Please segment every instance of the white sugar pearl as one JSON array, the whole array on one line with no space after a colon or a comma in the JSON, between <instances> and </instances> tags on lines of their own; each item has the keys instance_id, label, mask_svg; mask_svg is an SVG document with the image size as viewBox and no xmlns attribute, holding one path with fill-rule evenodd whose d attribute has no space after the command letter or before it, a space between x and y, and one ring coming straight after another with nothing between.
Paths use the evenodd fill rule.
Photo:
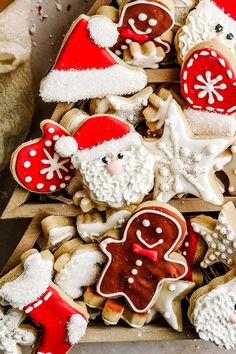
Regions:
<instances>
[{"instance_id":1,"label":"white sugar pearl","mask_svg":"<svg viewBox=\"0 0 236 354\"><path fill-rule=\"evenodd\" d=\"M43 183L39 183L36 185L37 189L41 189L45 186L44 185Z\"/></svg>"},{"instance_id":2,"label":"white sugar pearl","mask_svg":"<svg viewBox=\"0 0 236 354\"><path fill-rule=\"evenodd\" d=\"M36 151L34 150L30 150L29 155L33 157L34 156L36 156Z\"/></svg>"},{"instance_id":3,"label":"white sugar pearl","mask_svg":"<svg viewBox=\"0 0 236 354\"><path fill-rule=\"evenodd\" d=\"M184 243L185 247L189 247L189 242L186 242Z\"/></svg>"},{"instance_id":4,"label":"white sugar pearl","mask_svg":"<svg viewBox=\"0 0 236 354\"><path fill-rule=\"evenodd\" d=\"M174 284L170 284L168 287L169 291L173 292L174 290L175 292L176 286Z\"/></svg>"},{"instance_id":5,"label":"white sugar pearl","mask_svg":"<svg viewBox=\"0 0 236 354\"><path fill-rule=\"evenodd\" d=\"M162 233L162 228L158 227L157 227L155 231L156 231L157 235L158 234Z\"/></svg>"},{"instance_id":6,"label":"white sugar pearl","mask_svg":"<svg viewBox=\"0 0 236 354\"><path fill-rule=\"evenodd\" d=\"M150 225L150 221L146 219L145 218L142 222L142 225L145 227L149 227Z\"/></svg>"},{"instance_id":7,"label":"white sugar pearl","mask_svg":"<svg viewBox=\"0 0 236 354\"><path fill-rule=\"evenodd\" d=\"M187 254L187 252L185 251L183 251L183 255L186 256Z\"/></svg>"},{"instance_id":8,"label":"white sugar pearl","mask_svg":"<svg viewBox=\"0 0 236 354\"><path fill-rule=\"evenodd\" d=\"M129 279L128 277L128 283L131 284L135 281L134 280L131 276Z\"/></svg>"},{"instance_id":9,"label":"white sugar pearl","mask_svg":"<svg viewBox=\"0 0 236 354\"><path fill-rule=\"evenodd\" d=\"M49 188L50 191L55 191L56 190L56 186L55 185L51 185Z\"/></svg>"},{"instance_id":10,"label":"white sugar pearl","mask_svg":"<svg viewBox=\"0 0 236 354\"><path fill-rule=\"evenodd\" d=\"M127 39L124 41L128 44L129 44L133 41L131 39Z\"/></svg>"},{"instance_id":11,"label":"white sugar pearl","mask_svg":"<svg viewBox=\"0 0 236 354\"><path fill-rule=\"evenodd\" d=\"M46 140L45 142L45 146L50 147L52 144L53 143L49 140Z\"/></svg>"},{"instance_id":12,"label":"white sugar pearl","mask_svg":"<svg viewBox=\"0 0 236 354\"><path fill-rule=\"evenodd\" d=\"M26 182L28 183L32 181L32 177L31 176L27 176L25 179L25 183Z\"/></svg>"},{"instance_id":13,"label":"white sugar pearl","mask_svg":"<svg viewBox=\"0 0 236 354\"><path fill-rule=\"evenodd\" d=\"M59 138L58 134L57 136L56 134L53 138L54 141L57 141Z\"/></svg>"},{"instance_id":14,"label":"white sugar pearl","mask_svg":"<svg viewBox=\"0 0 236 354\"><path fill-rule=\"evenodd\" d=\"M48 129L49 134L50 133L54 133L55 131L55 129L51 127Z\"/></svg>"},{"instance_id":15,"label":"white sugar pearl","mask_svg":"<svg viewBox=\"0 0 236 354\"><path fill-rule=\"evenodd\" d=\"M60 186L60 188L65 188L66 186L66 184L65 183L61 183Z\"/></svg>"},{"instance_id":16,"label":"white sugar pearl","mask_svg":"<svg viewBox=\"0 0 236 354\"><path fill-rule=\"evenodd\" d=\"M135 264L138 266L142 266L142 264L143 264L141 260L136 260Z\"/></svg>"},{"instance_id":17,"label":"white sugar pearl","mask_svg":"<svg viewBox=\"0 0 236 354\"><path fill-rule=\"evenodd\" d=\"M23 163L23 167L28 168L31 166L31 162L30 161L26 161Z\"/></svg>"},{"instance_id":18,"label":"white sugar pearl","mask_svg":"<svg viewBox=\"0 0 236 354\"><path fill-rule=\"evenodd\" d=\"M138 19L141 21L145 21L147 19L147 15L143 13L141 13L138 15Z\"/></svg>"},{"instance_id":19,"label":"white sugar pearl","mask_svg":"<svg viewBox=\"0 0 236 354\"><path fill-rule=\"evenodd\" d=\"M137 269L132 269L131 272L132 275L137 275L138 272Z\"/></svg>"},{"instance_id":20,"label":"white sugar pearl","mask_svg":"<svg viewBox=\"0 0 236 354\"><path fill-rule=\"evenodd\" d=\"M157 20L155 19L150 19L148 22L149 25L151 26L155 26L157 24Z\"/></svg>"}]
</instances>

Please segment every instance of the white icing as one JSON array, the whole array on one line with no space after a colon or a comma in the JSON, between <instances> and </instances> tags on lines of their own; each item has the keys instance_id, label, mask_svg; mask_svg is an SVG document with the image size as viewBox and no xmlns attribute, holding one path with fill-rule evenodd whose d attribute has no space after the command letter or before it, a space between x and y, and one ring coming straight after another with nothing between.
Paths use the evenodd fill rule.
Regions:
<instances>
[{"instance_id":1,"label":"white icing","mask_svg":"<svg viewBox=\"0 0 236 354\"><path fill-rule=\"evenodd\" d=\"M48 159L43 159L42 158L41 163L49 166L40 170L40 174L45 175L46 179L49 180L53 179L55 173L59 179L62 179L63 177L61 173L61 170L67 172L68 172L68 167L67 169L64 165L70 160L68 159L64 159L60 161L59 162L60 156L55 152L54 151L53 156L51 156L49 152L45 149L43 149L44 153L47 158Z\"/></svg>"},{"instance_id":2,"label":"white icing","mask_svg":"<svg viewBox=\"0 0 236 354\"><path fill-rule=\"evenodd\" d=\"M18 354L22 351L19 350L19 346L30 346L34 344L36 340L36 334L29 329L21 328L19 326L21 322L25 315L20 311L15 309L10 309L5 315L1 309L0 312L0 350L6 354Z\"/></svg>"},{"instance_id":3,"label":"white icing","mask_svg":"<svg viewBox=\"0 0 236 354\"><path fill-rule=\"evenodd\" d=\"M136 260L135 264L138 266L142 266L142 264L143 264L141 260Z\"/></svg>"},{"instance_id":4,"label":"white icing","mask_svg":"<svg viewBox=\"0 0 236 354\"><path fill-rule=\"evenodd\" d=\"M101 264L105 262L106 258L101 251L96 250L92 249L81 249L81 251L77 251L72 255L70 260L57 274L55 278L55 283L69 296L74 299L79 298L82 294L82 288L89 286L95 283L100 273L101 268Z\"/></svg>"},{"instance_id":5,"label":"white icing","mask_svg":"<svg viewBox=\"0 0 236 354\"><path fill-rule=\"evenodd\" d=\"M232 268L234 264L234 258L231 254L235 252L234 245L236 241L236 232L231 226L228 221L227 215L223 208L220 213L218 218L216 227L212 230L196 222L194 217L191 222L193 229L203 237L206 242L208 246L208 250L201 264L202 267L205 268L217 262L222 262L226 264L230 268Z\"/></svg>"},{"instance_id":6,"label":"white icing","mask_svg":"<svg viewBox=\"0 0 236 354\"><path fill-rule=\"evenodd\" d=\"M117 29L117 25L110 19L108 17L102 16L97 15L90 18L88 26L90 36L96 45L103 47L113 47L117 41L119 34L119 33Z\"/></svg>"},{"instance_id":7,"label":"white icing","mask_svg":"<svg viewBox=\"0 0 236 354\"><path fill-rule=\"evenodd\" d=\"M187 18L186 24L182 28L182 30L179 36L179 45L181 58L183 59L193 47L201 42L206 41L210 41L216 38L225 45L230 48L234 56L236 55L236 22L216 6L213 1L207 0L200 0L200 1L196 8L190 12ZM216 33L215 28L217 24L221 24L223 27L223 32L219 33ZM228 33L232 33L235 37L231 40L228 40L226 37Z\"/></svg>"},{"instance_id":8,"label":"white icing","mask_svg":"<svg viewBox=\"0 0 236 354\"><path fill-rule=\"evenodd\" d=\"M125 221L130 215L130 211L126 210L121 210L114 213L107 218L106 222L99 222L87 223L81 224L83 223L77 223L77 229L80 236L85 242L90 242L97 238L101 236L106 232L113 229L116 229L122 226Z\"/></svg>"},{"instance_id":9,"label":"white icing","mask_svg":"<svg viewBox=\"0 0 236 354\"><path fill-rule=\"evenodd\" d=\"M184 6L190 7L194 6L195 2L195 0L174 0L175 6L176 7L186 7Z\"/></svg>"},{"instance_id":10,"label":"white icing","mask_svg":"<svg viewBox=\"0 0 236 354\"><path fill-rule=\"evenodd\" d=\"M194 310L191 316L191 321L199 335L200 338L212 341L221 348L232 349L236 349L236 328L235 324L231 323L230 318L231 315L235 314L236 294L236 277L224 284L218 285L216 288L201 296L196 300Z\"/></svg>"},{"instance_id":11,"label":"white icing","mask_svg":"<svg viewBox=\"0 0 236 354\"><path fill-rule=\"evenodd\" d=\"M209 178L209 174L211 173L212 163L219 153L225 150L229 143L227 139L193 139L188 133L186 129L185 123L181 115L182 113L173 100L170 104L167 116L165 122L164 131L161 139L157 142L146 142L146 146L155 153L156 161L157 181L156 185L155 198L160 201L167 202L177 194L184 193L189 193L217 205L221 205L222 201L212 184L212 182ZM216 145L215 153L209 154L205 149L211 145ZM164 177L161 172L163 168L167 169L170 172Z\"/></svg>"},{"instance_id":12,"label":"white icing","mask_svg":"<svg viewBox=\"0 0 236 354\"><path fill-rule=\"evenodd\" d=\"M141 53L143 52L135 51L133 54L132 53L133 57L131 60L127 60L127 63L131 65L143 68L150 68L155 69L159 68L159 63L164 59L164 55L162 56L158 56L157 54L156 47L155 49L151 51L147 54L148 53Z\"/></svg>"},{"instance_id":13,"label":"white icing","mask_svg":"<svg viewBox=\"0 0 236 354\"><path fill-rule=\"evenodd\" d=\"M170 103L171 102L173 98L171 94L167 99L168 100L162 100L162 99L158 102L158 106L155 110L155 114L152 115L151 123L152 122L157 122L156 129L158 129L163 126L165 119L166 118ZM148 116L147 117L148 119Z\"/></svg>"},{"instance_id":14,"label":"white icing","mask_svg":"<svg viewBox=\"0 0 236 354\"><path fill-rule=\"evenodd\" d=\"M29 155L33 157L34 156L36 156L37 152L35 150L31 150L29 153Z\"/></svg>"},{"instance_id":15,"label":"white icing","mask_svg":"<svg viewBox=\"0 0 236 354\"><path fill-rule=\"evenodd\" d=\"M83 316L79 314L73 314L70 318L69 322L67 324L67 334L68 340L71 345L78 344L80 340L85 334L87 326L87 322Z\"/></svg>"},{"instance_id":16,"label":"white icing","mask_svg":"<svg viewBox=\"0 0 236 354\"><path fill-rule=\"evenodd\" d=\"M223 96L217 91L220 90L225 90L227 87L227 85L220 82L223 80L223 76L221 75L216 76L218 77L212 78L212 74L209 70L205 72L205 77L202 75L197 75L196 78L201 84L195 84L193 89L200 90L198 93L198 98L203 98L208 95L208 104L212 104L215 103L215 99L220 102L223 101Z\"/></svg>"},{"instance_id":17,"label":"white icing","mask_svg":"<svg viewBox=\"0 0 236 354\"><path fill-rule=\"evenodd\" d=\"M149 19L148 22L149 25L152 26L156 26L157 22L157 20L155 19Z\"/></svg>"},{"instance_id":18,"label":"white icing","mask_svg":"<svg viewBox=\"0 0 236 354\"><path fill-rule=\"evenodd\" d=\"M112 176L107 172L106 165L101 159L87 162L82 162L80 166L80 171L84 178L84 182L87 186L93 199L106 203L112 207L117 208L121 207L125 204L129 205L138 201L150 192L153 186L154 178L153 170L154 168L154 158L152 154L148 152L146 148L141 145L134 145L124 150L119 151L123 154L122 163L122 172L116 176ZM116 156L113 152L104 156Z\"/></svg>"},{"instance_id":19,"label":"white icing","mask_svg":"<svg viewBox=\"0 0 236 354\"><path fill-rule=\"evenodd\" d=\"M151 225L149 220L145 219L142 221L142 225L145 227L149 227Z\"/></svg>"},{"instance_id":20,"label":"white icing","mask_svg":"<svg viewBox=\"0 0 236 354\"><path fill-rule=\"evenodd\" d=\"M71 239L71 238L76 236L76 231L75 227L71 225L72 226L55 227L49 230L49 243L51 246L55 246L59 244L63 241L65 241Z\"/></svg>"},{"instance_id":21,"label":"white icing","mask_svg":"<svg viewBox=\"0 0 236 354\"><path fill-rule=\"evenodd\" d=\"M0 290L0 296L12 306L21 310L27 305L37 300L46 290L50 284L53 266L52 260L48 260L42 259L40 253L36 253L27 257L24 263L24 271L19 277L14 280L10 282L5 283Z\"/></svg>"},{"instance_id":22,"label":"white icing","mask_svg":"<svg viewBox=\"0 0 236 354\"><path fill-rule=\"evenodd\" d=\"M138 15L138 19L141 21L145 21L147 19L147 15L143 13L141 13Z\"/></svg>"}]
</instances>

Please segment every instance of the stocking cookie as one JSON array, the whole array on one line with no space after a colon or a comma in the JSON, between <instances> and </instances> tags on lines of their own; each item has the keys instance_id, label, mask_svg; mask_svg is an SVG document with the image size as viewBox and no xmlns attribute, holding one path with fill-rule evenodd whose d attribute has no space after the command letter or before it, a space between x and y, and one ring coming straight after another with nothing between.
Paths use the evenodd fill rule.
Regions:
<instances>
[{"instance_id":1,"label":"stocking cookie","mask_svg":"<svg viewBox=\"0 0 236 354\"><path fill-rule=\"evenodd\" d=\"M16 309L10 308L5 314L3 308L0 308L0 349L3 353L8 354L22 354L22 347L26 347L34 345L36 341L37 337L37 332L34 327L22 323L26 316L23 312Z\"/></svg>"},{"instance_id":2,"label":"stocking cookie","mask_svg":"<svg viewBox=\"0 0 236 354\"><path fill-rule=\"evenodd\" d=\"M58 140L55 148L58 154L65 157L70 155L73 164L82 174L85 186L89 192L92 200L99 204L103 204L115 208L120 208L126 205L139 203L152 189L154 180L154 157L144 146L141 136L135 131L131 125L111 115L95 115L85 121L78 129L72 137L64 137Z\"/></svg>"},{"instance_id":3,"label":"stocking cookie","mask_svg":"<svg viewBox=\"0 0 236 354\"><path fill-rule=\"evenodd\" d=\"M28 250L22 257L22 263L0 279L0 297L15 308L23 311L39 326L43 328L43 334L40 342L37 348L37 353L66 354L73 345L79 342L80 338L84 335L87 325L87 314L81 306L74 302L68 297L56 286L51 281L53 266L53 257L49 251L44 251L40 254L35 250Z\"/></svg>"},{"instance_id":4,"label":"stocking cookie","mask_svg":"<svg viewBox=\"0 0 236 354\"><path fill-rule=\"evenodd\" d=\"M108 258L108 261L97 284L97 290L99 294L105 297L124 297L130 306L135 312L142 313L147 311L153 303L158 292L160 286L165 279L181 279L187 274L187 266L182 256L176 253L184 239L186 232L186 224L181 214L175 209L168 205L154 202L147 202L140 205L128 220L122 234L122 238L119 240L108 238L99 243L101 248ZM144 286L148 280L149 286Z\"/></svg>"},{"instance_id":5,"label":"stocking cookie","mask_svg":"<svg viewBox=\"0 0 236 354\"><path fill-rule=\"evenodd\" d=\"M191 297L190 301L190 305L188 313L188 317L194 326L200 338L212 341L221 348L232 349L236 349L236 313L235 309L236 297L236 278L235 269L222 276L213 280L207 285L195 291Z\"/></svg>"},{"instance_id":6,"label":"stocking cookie","mask_svg":"<svg viewBox=\"0 0 236 354\"><path fill-rule=\"evenodd\" d=\"M75 170L71 163L69 158L61 158L54 150L55 143L60 137L69 136L66 130L58 124L49 120L43 120L40 125L43 135L41 138L29 141L23 144L13 153L10 166L13 177L18 183L26 189L35 193L51 193L66 187L74 174Z\"/></svg>"},{"instance_id":7,"label":"stocking cookie","mask_svg":"<svg viewBox=\"0 0 236 354\"><path fill-rule=\"evenodd\" d=\"M69 296L73 299L78 299L82 294L84 288L91 285L95 283L99 275L100 275L101 265L105 262L106 258L99 248L96 244L88 244L86 245L81 245L75 249L70 253L64 254L56 260L54 267L56 269L57 273L55 277L55 283Z\"/></svg>"},{"instance_id":8,"label":"stocking cookie","mask_svg":"<svg viewBox=\"0 0 236 354\"><path fill-rule=\"evenodd\" d=\"M189 193L213 204L219 205L223 204L224 199L220 188L214 176L213 167L216 157L230 145L230 139L226 138L196 138L189 132L187 123L180 107L173 100L170 104L165 123L163 135L160 140L147 142L146 146L155 154L156 160L156 175L154 191L154 198L160 201L167 202L176 195Z\"/></svg>"},{"instance_id":9,"label":"stocking cookie","mask_svg":"<svg viewBox=\"0 0 236 354\"><path fill-rule=\"evenodd\" d=\"M208 246L208 250L201 264L202 267L205 268L215 263L220 262L224 263L227 267L232 268L235 264L234 254L236 249L236 223L235 225L236 212L234 204L231 202L229 202L223 206L220 212L217 220L216 220L209 216L201 215L195 217L191 219L191 223L194 231L198 233L203 237L206 242Z\"/></svg>"},{"instance_id":10,"label":"stocking cookie","mask_svg":"<svg viewBox=\"0 0 236 354\"><path fill-rule=\"evenodd\" d=\"M113 46L117 41L119 34L117 30L117 26L109 19L103 16L95 16L89 17L82 14L73 24L67 35L54 65L52 69L46 77L41 83L40 90L40 95L44 101L63 102L77 102L78 100L96 97L103 97L109 94L119 95L130 94L138 91L145 87L147 83L147 78L145 72L140 68L135 68L126 64L107 48Z\"/></svg>"},{"instance_id":11,"label":"stocking cookie","mask_svg":"<svg viewBox=\"0 0 236 354\"><path fill-rule=\"evenodd\" d=\"M191 291L195 286L194 282L179 280L177 281L164 281L160 288L158 295L154 304L150 309L148 314L147 323L148 323L154 320L158 313L160 313L174 330L181 332L183 329L181 302Z\"/></svg>"},{"instance_id":12,"label":"stocking cookie","mask_svg":"<svg viewBox=\"0 0 236 354\"><path fill-rule=\"evenodd\" d=\"M213 40L222 43L230 49L235 58L236 52L236 6L234 1L229 2L222 0L200 0L196 8L190 12L186 20L186 24L181 28L176 37L175 42L180 64L194 46L204 41L211 41Z\"/></svg>"}]
</instances>

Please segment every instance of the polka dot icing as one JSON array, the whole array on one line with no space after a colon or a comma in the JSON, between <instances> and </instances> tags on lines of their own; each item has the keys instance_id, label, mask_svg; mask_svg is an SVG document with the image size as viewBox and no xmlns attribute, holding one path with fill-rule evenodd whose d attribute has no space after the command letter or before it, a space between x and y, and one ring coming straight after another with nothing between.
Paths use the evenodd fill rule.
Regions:
<instances>
[{"instance_id":1,"label":"polka dot icing","mask_svg":"<svg viewBox=\"0 0 236 354\"><path fill-rule=\"evenodd\" d=\"M51 127L48 129L49 134L50 133L54 133L55 131L55 129Z\"/></svg>"},{"instance_id":2,"label":"polka dot icing","mask_svg":"<svg viewBox=\"0 0 236 354\"><path fill-rule=\"evenodd\" d=\"M53 144L52 143L50 140L46 140L45 142L45 146L48 147L49 147Z\"/></svg>"},{"instance_id":3,"label":"polka dot icing","mask_svg":"<svg viewBox=\"0 0 236 354\"><path fill-rule=\"evenodd\" d=\"M29 155L33 157L33 156L37 156L35 155L37 154L35 150L30 150Z\"/></svg>"},{"instance_id":4,"label":"polka dot icing","mask_svg":"<svg viewBox=\"0 0 236 354\"><path fill-rule=\"evenodd\" d=\"M32 181L32 177L31 176L27 176L25 179L25 183L26 182L28 183Z\"/></svg>"},{"instance_id":5,"label":"polka dot icing","mask_svg":"<svg viewBox=\"0 0 236 354\"><path fill-rule=\"evenodd\" d=\"M135 264L138 266L142 266L142 264L143 264L141 260L136 260Z\"/></svg>"},{"instance_id":6,"label":"polka dot icing","mask_svg":"<svg viewBox=\"0 0 236 354\"><path fill-rule=\"evenodd\" d=\"M25 161L23 164L23 165L25 168L29 168L31 166L31 162L29 161Z\"/></svg>"},{"instance_id":7,"label":"polka dot icing","mask_svg":"<svg viewBox=\"0 0 236 354\"><path fill-rule=\"evenodd\" d=\"M161 234L162 233L162 229L159 227L157 227L155 231L156 231L157 234Z\"/></svg>"},{"instance_id":8,"label":"polka dot icing","mask_svg":"<svg viewBox=\"0 0 236 354\"><path fill-rule=\"evenodd\" d=\"M150 221L146 219L145 218L142 222L142 225L145 227L149 227L150 225Z\"/></svg>"}]
</instances>

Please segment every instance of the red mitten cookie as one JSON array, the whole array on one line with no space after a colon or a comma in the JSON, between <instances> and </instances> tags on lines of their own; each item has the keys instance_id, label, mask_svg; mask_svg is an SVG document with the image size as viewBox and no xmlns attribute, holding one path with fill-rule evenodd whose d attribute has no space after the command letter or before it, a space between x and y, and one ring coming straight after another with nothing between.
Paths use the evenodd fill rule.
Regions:
<instances>
[{"instance_id":1,"label":"red mitten cookie","mask_svg":"<svg viewBox=\"0 0 236 354\"><path fill-rule=\"evenodd\" d=\"M105 297L124 297L134 311L141 313L146 312L152 305L155 300L159 288L164 280L175 280L183 278L187 272L187 266L182 256L176 253L183 241L186 233L186 224L184 219L180 213L174 208L164 203L151 202L147 202L140 205L128 220L123 233L123 237L119 240L108 238L101 242L100 246L103 251L108 257L108 262L102 273L97 285L97 290L99 294Z\"/></svg>"},{"instance_id":2,"label":"red mitten cookie","mask_svg":"<svg viewBox=\"0 0 236 354\"><path fill-rule=\"evenodd\" d=\"M50 193L65 188L74 174L75 170L70 161L70 158L61 158L54 150L54 146L56 142L60 137L69 135L65 129L58 124L49 120L45 120L41 122L40 127L43 133L43 137L29 141L23 144L13 153L11 161L11 171L14 178L21 186L30 191L37 193Z\"/></svg>"}]
</instances>

